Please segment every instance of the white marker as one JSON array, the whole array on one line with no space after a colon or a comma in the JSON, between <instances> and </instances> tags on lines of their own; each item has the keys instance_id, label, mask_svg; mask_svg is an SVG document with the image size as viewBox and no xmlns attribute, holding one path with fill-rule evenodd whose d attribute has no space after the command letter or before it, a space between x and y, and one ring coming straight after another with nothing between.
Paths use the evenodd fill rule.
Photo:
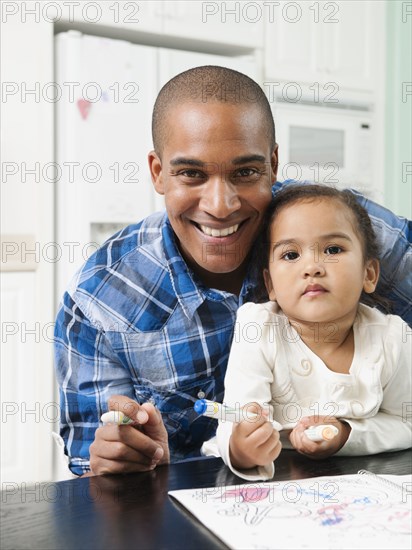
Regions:
<instances>
[{"instance_id":1,"label":"white marker","mask_svg":"<svg viewBox=\"0 0 412 550\"><path fill-rule=\"evenodd\" d=\"M208 417L218 419L222 421L237 422L244 420L255 420L261 416L245 409L229 407L226 405L204 399L200 399L195 402L194 409L197 413ZM329 441L335 437L339 432L338 428L332 425L320 425L313 426L305 430L305 435L312 441ZM294 423L283 425L276 421L271 421L273 427L278 431L292 429L297 425Z\"/></svg>"},{"instance_id":2,"label":"white marker","mask_svg":"<svg viewBox=\"0 0 412 550\"><path fill-rule=\"evenodd\" d=\"M338 436L339 431L337 427L333 425L319 425L315 426L312 426L306 429L304 433L305 433L306 437L312 441L316 442L321 441L329 441L333 439L337 434Z\"/></svg>"},{"instance_id":3,"label":"white marker","mask_svg":"<svg viewBox=\"0 0 412 550\"><path fill-rule=\"evenodd\" d=\"M101 421L105 424L112 423L120 425L123 425L134 424L134 421L124 414L123 412L119 411L108 411L101 416Z\"/></svg>"}]
</instances>

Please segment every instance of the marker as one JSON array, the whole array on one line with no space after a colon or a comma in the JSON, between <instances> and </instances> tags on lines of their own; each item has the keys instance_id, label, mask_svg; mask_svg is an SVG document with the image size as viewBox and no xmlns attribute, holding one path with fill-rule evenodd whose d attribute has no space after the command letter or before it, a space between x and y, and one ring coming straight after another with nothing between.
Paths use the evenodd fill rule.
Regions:
<instances>
[{"instance_id":1,"label":"marker","mask_svg":"<svg viewBox=\"0 0 412 550\"><path fill-rule=\"evenodd\" d=\"M333 439L339 432L338 428L333 425L319 425L313 426L305 430L305 435L312 441L329 441Z\"/></svg>"},{"instance_id":2,"label":"marker","mask_svg":"<svg viewBox=\"0 0 412 550\"><path fill-rule=\"evenodd\" d=\"M101 420L104 424L113 423L119 425L124 425L132 424L136 423L122 412L120 411L108 411L101 416Z\"/></svg>"},{"instance_id":3,"label":"marker","mask_svg":"<svg viewBox=\"0 0 412 550\"><path fill-rule=\"evenodd\" d=\"M239 422L243 420L254 420L261 417L258 414L241 409L232 407L205 399L200 399L195 402L194 409L197 413L208 417L231 422ZM305 430L305 435L312 441L329 441L335 437L339 432L338 427L331 425L320 425L313 426ZM294 423L283 425L276 421L271 421L274 428L278 431L290 429L294 428L296 424Z\"/></svg>"},{"instance_id":4,"label":"marker","mask_svg":"<svg viewBox=\"0 0 412 550\"><path fill-rule=\"evenodd\" d=\"M253 421L260 418L258 414L239 408L235 408L205 399L200 399L195 402L194 409L197 413L208 417L218 419L222 421L236 422L240 422L243 420L248 420ZM278 431L285 429L282 425L276 421L272 421L273 427Z\"/></svg>"}]
</instances>

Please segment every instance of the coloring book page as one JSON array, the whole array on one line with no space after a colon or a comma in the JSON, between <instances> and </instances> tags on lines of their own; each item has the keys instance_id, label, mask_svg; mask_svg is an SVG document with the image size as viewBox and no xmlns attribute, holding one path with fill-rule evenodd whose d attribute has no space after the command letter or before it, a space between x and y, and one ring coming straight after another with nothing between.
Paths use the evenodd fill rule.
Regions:
<instances>
[{"instance_id":1,"label":"coloring book page","mask_svg":"<svg viewBox=\"0 0 412 550\"><path fill-rule=\"evenodd\" d=\"M281 482L263 482L241 485L174 491L168 492L226 544L233 549L282 549L286 548L301 549L410 549L412 545L411 526L412 476L398 476L397 484L374 475L344 475L346 476L321 477Z\"/></svg>"}]
</instances>

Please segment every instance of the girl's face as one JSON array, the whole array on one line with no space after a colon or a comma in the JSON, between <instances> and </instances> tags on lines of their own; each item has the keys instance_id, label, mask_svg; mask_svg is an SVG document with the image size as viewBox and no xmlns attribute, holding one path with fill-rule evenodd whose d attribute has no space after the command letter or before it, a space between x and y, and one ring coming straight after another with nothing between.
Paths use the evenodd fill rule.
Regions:
<instances>
[{"instance_id":1,"label":"girl's face","mask_svg":"<svg viewBox=\"0 0 412 550\"><path fill-rule=\"evenodd\" d=\"M266 286L271 300L276 301L287 317L297 322L333 322L354 319L362 289L369 294L375 290L379 273L379 265L377 260L364 261L361 241L356 232L356 222L353 214L344 204L335 199L321 197L314 200L303 200L286 206L279 211L272 223L270 234L271 245L268 268L264 274Z\"/></svg>"}]
</instances>

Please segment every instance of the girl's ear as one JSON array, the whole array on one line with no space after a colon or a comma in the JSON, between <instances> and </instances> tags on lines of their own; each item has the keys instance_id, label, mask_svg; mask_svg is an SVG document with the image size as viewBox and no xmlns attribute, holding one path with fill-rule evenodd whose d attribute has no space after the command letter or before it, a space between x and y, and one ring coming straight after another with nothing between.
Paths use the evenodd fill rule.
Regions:
<instances>
[{"instance_id":1,"label":"girl's ear","mask_svg":"<svg viewBox=\"0 0 412 550\"><path fill-rule=\"evenodd\" d=\"M268 268L263 270L263 275L266 289L270 300L272 301L276 301L276 298L272 282Z\"/></svg>"},{"instance_id":2,"label":"girl's ear","mask_svg":"<svg viewBox=\"0 0 412 550\"><path fill-rule=\"evenodd\" d=\"M378 281L379 277L380 269L379 261L376 259L372 259L367 261L365 268L365 276L363 286L364 291L369 294L375 291Z\"/></svg>"}]
</instances>

